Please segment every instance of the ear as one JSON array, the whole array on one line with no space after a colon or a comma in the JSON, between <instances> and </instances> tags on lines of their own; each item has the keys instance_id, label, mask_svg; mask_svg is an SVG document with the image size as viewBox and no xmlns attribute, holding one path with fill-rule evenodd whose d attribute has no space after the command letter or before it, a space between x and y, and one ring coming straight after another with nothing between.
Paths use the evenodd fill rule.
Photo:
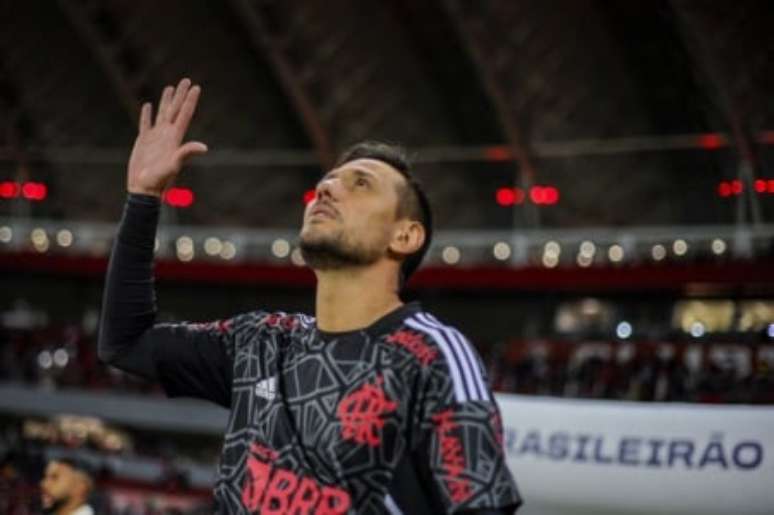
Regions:
<instances>
[{"instance_id":1,"label":"ear","mask_svg":"<svg viewBox=\"0 0 774 515\"><path fill-rule=\"evenodd\" d=\"M424 243L426 236L424 227L420 222L404 219L397 223L388 249L393 253L401 255L409 255L414 253L420 249Z\"/></svg>"}]
</instances>

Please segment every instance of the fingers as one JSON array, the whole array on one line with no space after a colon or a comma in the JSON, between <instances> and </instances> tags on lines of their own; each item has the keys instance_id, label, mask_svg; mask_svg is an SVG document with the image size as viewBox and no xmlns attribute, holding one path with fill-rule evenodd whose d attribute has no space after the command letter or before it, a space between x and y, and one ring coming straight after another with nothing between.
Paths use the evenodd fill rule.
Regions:
<instances>
[{"instance_id":1,"label":"fingers","mask_svg":"<svg viewBox=\"0 0 774 515\"><path fill-rule=\"evenodd\" d=\"M198 85L191 87L191 81L187 78L183 78L176 88L169 86L165 87L160 98L156 121L156 124L167 122L176 125L181 135L185 133L196 109L201 91L201 89ZM147 124L142 126L145 107L144 105L141 115L141 131L143 127L150 127L150 113L148 116Z\"/></svg>"},{"instance_id":2,"label":"fingers","mask_svg":"<svg viewBox=\"0 0 774 515\"><path fill-rule=\"evenodd\" d=\"M200 155L207 152L208 148L204 143L196 141L184 143L176 152L175 155L175 160L182 165L186 160L195 155Z\"/></svg>"},{"instance_id":3,"label":"fingers","mask_svg":"<svg viewBox=\"0 0 774 515\"><path fill-rule=\"evenodd\" d=\"M141 133L147 130L151 127L152 109L152 105L146 102L142 106L139 120L138 129L140 133Z\"/></svg>"},{"instance_id":4,"label":"fingers","mask_svg":"<svg viewBox=\"0 0 774 515\"><path fill-rule=\"evenodd\" d=\"M185 96L179 113L176 118L175 123L180 133L184 134L187 130L191 120L196 110L201 91L200 87L197 85L190 88Z\"/></svg>"},{"instance_id":5,"label":"fingers","mask_svg":"<svg viewBox=\"0 0 774 515\"><path fill-rule=\"evenodd\" d=\"M186 78L181 80L176 89L168 110L168 114L166 118L172 123L174 123L177 116L191 85L190 79Z\"/></svg>"},{"instance_id":6,"label":"fingers","mask_svg":"<svg viewBox=\"0 0 774 515\"><path fill-rule=\"evenodd\" d=\"M157 124L168 120L168 108L173 96L174 88L171 86L166 86L163 91L159 103L156 122Z\"/></svg>"}]
</instances>

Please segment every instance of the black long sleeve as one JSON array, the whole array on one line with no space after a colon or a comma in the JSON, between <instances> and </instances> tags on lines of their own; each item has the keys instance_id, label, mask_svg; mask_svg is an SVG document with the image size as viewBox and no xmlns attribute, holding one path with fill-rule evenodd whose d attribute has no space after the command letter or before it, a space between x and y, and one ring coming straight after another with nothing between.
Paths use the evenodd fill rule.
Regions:
<instances>
[{"instance_id":1,"label":"black long sleeve","mask_svg":"<svg viewBox=\"0 0 774 515\"><path fill-rule=\"evenodd\" d=\"M152 196L129 194L114 243L107 273L98 344L98 355L102 361L130 373L152 380L158 380L170 397L186 396L206 399L226 407L230 405L233 370L233 349L239 316L227 320L208 323L156 323L156 303L153 270L154 244L160 209L160 200Z\"/></svg>"},{"instance_id":2,"label":"black long sleeve","mask_svg":"<svg viewBox=\"0 0 774 515\"><path fill-rule=\"evenodd\" d=\"M160 200L153 196L129 194L113 247L106 278L98 343L98 355L101 360L124 370L151 379L157 379L157 372L153 357L153 342L148 338L140 337L153 326L156 316L156 308L153 271L154 244L160 209Z\"/></svg>"}]
</instances>

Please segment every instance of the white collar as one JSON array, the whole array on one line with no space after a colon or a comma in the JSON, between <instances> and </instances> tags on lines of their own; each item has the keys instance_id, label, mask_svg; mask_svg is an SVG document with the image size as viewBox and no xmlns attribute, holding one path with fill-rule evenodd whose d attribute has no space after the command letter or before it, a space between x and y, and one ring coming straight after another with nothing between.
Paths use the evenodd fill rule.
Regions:
<instances>
[{"instance_id":1,"label":"white collar","mask_svg":"<svg viewBox=\"0 0 774 515\"><path fill-rule=\"evenodd\" d=\"M86 504L82 505L74 511L73 511L71 515L95 515L95 513L91 506L87 505L89 504Z\"/></svg>"}]
</instances>

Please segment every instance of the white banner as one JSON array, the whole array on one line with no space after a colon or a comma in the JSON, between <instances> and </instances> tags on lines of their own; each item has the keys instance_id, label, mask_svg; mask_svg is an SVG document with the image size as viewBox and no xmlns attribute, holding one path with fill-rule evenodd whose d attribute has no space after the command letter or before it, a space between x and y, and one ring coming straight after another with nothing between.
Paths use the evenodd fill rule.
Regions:
<instances>
[{"instance_id":1,"label":"white banner","mask_svg":"<svg viewBox=\"0 0 774 515\"><path fill-rule=\"evenodd\" d=\"M774 514L774 407L667 403L648 403L566 399L500 394L498 398L504 427L504 444L509 465L526 502L519 515L602 514L719 514Z\"/></svg>"}]
</instances>

